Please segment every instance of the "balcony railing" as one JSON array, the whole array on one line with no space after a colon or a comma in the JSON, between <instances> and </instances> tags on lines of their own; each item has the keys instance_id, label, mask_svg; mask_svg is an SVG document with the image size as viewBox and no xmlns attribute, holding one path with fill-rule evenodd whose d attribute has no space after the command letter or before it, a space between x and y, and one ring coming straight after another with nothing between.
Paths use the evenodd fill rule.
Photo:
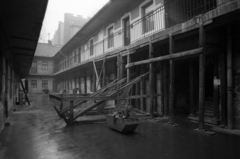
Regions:
<instances>
[{"instance_id":1,"label":"balcony railing","mask_svg":"<svg viewBox=\"0 0 240 159\"><path fill-rule=\"evenodd\" d=\"M146 15L138 20L132 23L127 27L121 30L115 31L115 33L110 35L110 37L105 37L104 39L100 40L92 45L88 48L79 54L81 60L77 62L73 62L76 56L65 59L62 62L58 61L54 69L54 73L56 73L76 66L88 60L94 59L105 53L107 53L123 46L127 44L124 40L126 35L130 34L130 44L135 42L141 39L166 29L172 26L183 22L196 16L204 13L215 8L220 5L232 0L171 0L165 4L151 12L151 13Z\"/></svg>"}]
</instances>

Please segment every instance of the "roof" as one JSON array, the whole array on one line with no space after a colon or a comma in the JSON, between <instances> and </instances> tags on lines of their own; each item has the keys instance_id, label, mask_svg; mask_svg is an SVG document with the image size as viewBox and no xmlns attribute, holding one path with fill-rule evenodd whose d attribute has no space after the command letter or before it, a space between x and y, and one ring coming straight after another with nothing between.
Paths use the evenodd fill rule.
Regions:
<instances>
[{"instance_id":1,"label":"roof","mask_svg":"<svg viewBox=\"0 0 240 159\"><path fill-rule=\"evenodd\" d=\"M10 44L10 48L15 56L16 61L14 62L18 70L21 74L22 78L26 77L29 73L29 72L34 55L38 41L40 33L48 2L48 0L1 0L0 5L0 13L1 15L0 22L2 26Z\"/></svg>"},{"instance_id":2,"label":"roof","mask_svg":"<svg viewBox=\"0 0 240 159\"><path fill-rule=\"evenodd\" d=\"M46 57L52 57L59 51L60 47L53 46L52 44L46 43L38 43L35 53L34 57L35 56Z\"/></svg>"}]
</instances>

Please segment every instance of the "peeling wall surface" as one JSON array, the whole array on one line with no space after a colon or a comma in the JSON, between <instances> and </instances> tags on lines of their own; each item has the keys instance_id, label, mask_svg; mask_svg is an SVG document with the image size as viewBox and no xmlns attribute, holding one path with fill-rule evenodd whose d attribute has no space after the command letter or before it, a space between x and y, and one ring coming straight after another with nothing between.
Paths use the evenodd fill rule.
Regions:
<instances>
[{"instance_id":1,"label":"peeling wall surface","mask_svg":"<svg viewBox=\"0 0 240 159\"><path fill-rule=\"evenodd\" d=\"M234 89L233 87L234 97L234 110L233 108L234 116L234 125L236 129L240 129L240 31L239 29L240 25L234 27L233 47L233 81L234 79L233 83Z\"/></svg>"}]
</instances>

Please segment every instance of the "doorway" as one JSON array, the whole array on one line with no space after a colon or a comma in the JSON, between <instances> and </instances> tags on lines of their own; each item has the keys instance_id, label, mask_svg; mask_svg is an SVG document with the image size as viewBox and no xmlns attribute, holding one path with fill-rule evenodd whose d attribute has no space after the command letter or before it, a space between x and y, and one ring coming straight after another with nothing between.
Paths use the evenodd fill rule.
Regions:
<instances>
[{"instance_id":1,"label":"doorway","mask_svg":"<svg viewBox=\"0 0 240 159\"><path fill-rule=\"evenodd\" d=\"M130 22L129 17L128 17L124 19L124 45L126 46L130 44L130 39L131 41L130 36Z\"/></svg>"}]
</instances>

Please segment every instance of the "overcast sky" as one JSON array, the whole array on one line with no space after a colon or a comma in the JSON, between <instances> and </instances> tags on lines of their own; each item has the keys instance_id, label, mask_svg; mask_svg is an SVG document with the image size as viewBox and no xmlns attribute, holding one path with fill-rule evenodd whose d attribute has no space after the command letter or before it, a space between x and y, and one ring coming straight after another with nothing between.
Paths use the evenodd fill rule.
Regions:
<instances>
[{"instance_id":1,"label":"overcast sky","mask_svg":"<svg viewBox=\"0 0 240 159\"><path fill-rule=\"evenodd\" d=\"M58 21L62 21L63 22L64 17L64 13L71 13L75 15L82 15L84 18L91 17L109 1L110 0L49 0L48 5L46 12L45 17L42 28L41 35L45 37L45 43L48 39L48 33L50 33L50 40L51 40L53 36L55 31L57 30L58 22Z\"/></svg>"}]
</instances>

